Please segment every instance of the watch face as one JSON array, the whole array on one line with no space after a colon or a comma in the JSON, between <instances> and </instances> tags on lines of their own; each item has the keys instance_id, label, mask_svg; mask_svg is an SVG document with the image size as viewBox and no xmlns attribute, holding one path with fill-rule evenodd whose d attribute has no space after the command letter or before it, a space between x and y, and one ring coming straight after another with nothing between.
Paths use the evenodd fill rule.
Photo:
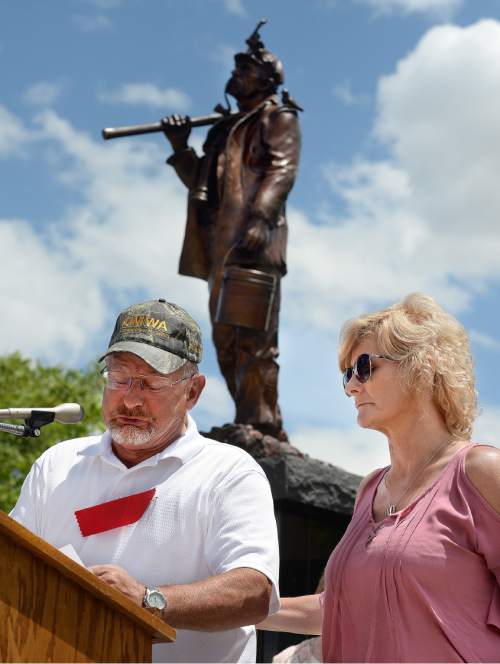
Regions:
<instances>
[{"instance_id":1,"label":"watch face","mask_svg":"<svg viewBox=\"0 0 500 664\"><path fill-rule=\"evenodd\" d=\"M148 605L152 608L159 609L161 610L165 608L166 604L165 598L161 592L156 590L154 590L149 592L147 599Z\"/></svg>"}]
</instances>

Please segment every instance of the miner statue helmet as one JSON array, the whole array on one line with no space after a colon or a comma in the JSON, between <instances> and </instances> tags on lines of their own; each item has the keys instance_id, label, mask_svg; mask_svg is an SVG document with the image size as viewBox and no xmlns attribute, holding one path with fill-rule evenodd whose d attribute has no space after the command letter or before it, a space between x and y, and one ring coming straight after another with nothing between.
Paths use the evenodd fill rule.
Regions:
<instances>
[{"instance_id":1,"label":"miner statue helmet","mask_svg":"<svg viewBox=\"0 0 500 664\"><path fill-rule=\"evenodd\" d=\"M234 59L237 64L242 63L249 62L257 66L263 73L263 78L267 79L271 87L275 90L284 83L284 70L282 62L272 52L265 48L259 33L260 28L267 23L267 19L261 19L252 34L246 40L248 47L247 51L234 54Z\"/></svg>"}]
</instances>

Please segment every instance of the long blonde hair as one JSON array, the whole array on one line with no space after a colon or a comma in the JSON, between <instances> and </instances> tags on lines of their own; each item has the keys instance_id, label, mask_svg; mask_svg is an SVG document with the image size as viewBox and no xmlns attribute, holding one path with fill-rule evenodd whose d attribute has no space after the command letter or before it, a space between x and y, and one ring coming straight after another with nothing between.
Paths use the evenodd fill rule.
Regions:
<instances>
[{"instance_id":1,"label":"long blonde hair","mask_svg":"<svg viewBox=\"0 0 500 664\"><path fill-rule=\"evenodd\" d=\"M343 327L340 334L339 363L341 372L348 366L352 352L360 342L368 337L372 338L381 352L399 361L402 379L408 388L416 390L431 389L434 402L444 419L448 431L456 438L470 438L476 413L477 405L473 365L468 335L462 325L442 308L431 296L413 292L401 302L385 309L350 320Z\"/></svg>"}]
</instances>

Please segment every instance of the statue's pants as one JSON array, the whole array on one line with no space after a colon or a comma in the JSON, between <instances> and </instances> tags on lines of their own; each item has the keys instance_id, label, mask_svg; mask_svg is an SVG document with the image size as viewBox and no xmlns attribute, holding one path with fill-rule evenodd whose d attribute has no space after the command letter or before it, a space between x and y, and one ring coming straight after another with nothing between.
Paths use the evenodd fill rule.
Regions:
<instances>
[{"instance_id":1,"label":"statue's pants","mask_svg":"<svg viewBox=\"0 0 500 664\"><path fill-rule=\"evenodd\" d=\"M213 279L209 304L213 339L217 354L219 366L235 404L236 409L235 422L254 425L265 433L276 435L282 430L282 419L278 401L278 328L280 304L280 282L278 281L271 312L269 325L267 331L262 331L215 322L215 317L221 281L220 279Z\"/></svg>"}]
</instances>

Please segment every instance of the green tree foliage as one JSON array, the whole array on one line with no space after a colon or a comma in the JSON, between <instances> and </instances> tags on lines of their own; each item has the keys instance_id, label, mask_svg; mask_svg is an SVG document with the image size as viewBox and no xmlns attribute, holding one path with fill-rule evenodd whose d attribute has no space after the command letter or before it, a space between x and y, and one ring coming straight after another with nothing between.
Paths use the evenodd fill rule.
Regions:
<instances>
[{"instance_id":1,"label":"green tree foliage","mask_svg":"<svg viewBox=\"0 0 500 664\"><path fill-rule=\"evenodd\" d=\"M74 424L62 424L55 422L43 427L39 438L22 438L0 431L0 510L9 511L16 502L22 483L34 460L47 448L60 441L100 432L103 428L100 410L103 383L97 364L83 370L44 366L16 354L0 357L0 409L16 407L53 407L61 403L76 402L84 406L85 416L81 422ZM9 423L23 423L17 420L9 420Z\"/></svg>"}]
</instances>

